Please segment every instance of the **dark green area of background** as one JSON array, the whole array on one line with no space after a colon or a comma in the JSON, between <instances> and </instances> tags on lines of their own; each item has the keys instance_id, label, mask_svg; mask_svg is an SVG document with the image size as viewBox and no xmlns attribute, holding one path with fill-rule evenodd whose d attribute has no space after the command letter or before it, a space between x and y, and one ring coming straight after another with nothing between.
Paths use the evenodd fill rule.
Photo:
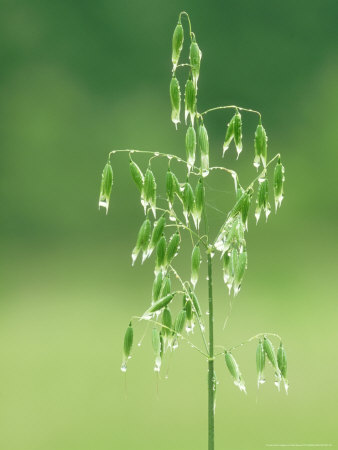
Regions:
<instances>
[{"instance_id":1,"label":"dark green area of background","mask_svg":"<svg viewBox=\"0 0 338 450\"><path fill-rule=\"evenodd\" d=\"M108 151L114 148L139 148L184 154L184 134L171 125L168 94L171 38L179 10L188 10L203 54L199 89L199 110L222 104L236 104L260 110L269 138L269 155L282 152L286 173L286 197L279 214L256 228L252 217L248 237L249 269L226 331L221 331L229 301L218 270L215 266L216 341L231 346L261 331L275 331L283 336L289 359L290 394L286 397L272 386L272 379L256 394L255 344L236 352L249 391L246 397L235 388L220 359L216 365L218 381L216 419L218 449L263 449L268 444L337 444L337 279L338 47L338 2L326 0L272 1L147 1L1 1L0 40L1 235L2 271L0 315L0 449L13 450L196 449L206 449L206 362L184 344L172 357L168 381L163 377L156 386L149 335L131 360L127 378L127 399L120 367L122 336L132 314L141 314L148 305L152 279L152 264L130 268L130 253L143 215L136 191L129 178L127 156L114 159L115 181L108 218L97 207L100 176ZM213 165L225 164L241 172L244 186L256 175L252 165L255 118L243 113L245 144L240 160L236 161L232 150L223 161L220 151L230 113L218 112L207 117ZM218 208L227 209L233 200L231 178L211 177ZM205 308L206 287L202 283L198 293ZM219 226L223 215L211 213ZM137 339L142 335L142 326L137 327Z\"/></svg>"}]
</instances>

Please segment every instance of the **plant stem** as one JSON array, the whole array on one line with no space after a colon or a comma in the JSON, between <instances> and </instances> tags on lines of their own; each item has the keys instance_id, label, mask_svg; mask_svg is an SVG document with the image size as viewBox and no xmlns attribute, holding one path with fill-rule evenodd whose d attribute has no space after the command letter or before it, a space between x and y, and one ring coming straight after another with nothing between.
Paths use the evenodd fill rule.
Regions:
<instances>
[{"instance_id":1,"label":"plant stem","mask_svg":"<svg viewBox=\"0 0 338 450\"><path fill-rule=\"evenodd\" d=\"M209 249L207 257L208 267L208 295L209 317L209 349L208 372L208 450L214 450L214 416L215 386L214 363L214 336L213 323L214 319L213 310L213 304L212 281L212 257Z\"/></svg>"},{"instance_id":2,"label":"plant stem","mask_svg":"<svg viewBox=\"0 0 338 450\"><path fill-rule=\"evenodd\" d=\"M261 118L261 113L258 111L252 109L241 107L234 105L229 105L225 106L220 106L209 109L200 114L200 116L202 116L210 112L225 109L236 109L248 112L251 112L256 114L259 115L260 120Z\"/></svg>"}]
</instances>

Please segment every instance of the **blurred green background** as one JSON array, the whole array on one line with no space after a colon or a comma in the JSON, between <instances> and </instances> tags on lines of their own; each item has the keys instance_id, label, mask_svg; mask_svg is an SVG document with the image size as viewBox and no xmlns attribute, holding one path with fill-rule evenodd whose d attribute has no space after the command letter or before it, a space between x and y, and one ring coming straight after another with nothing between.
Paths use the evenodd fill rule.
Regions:
<instances>
[{"instance_id":1,"label":"blurred green background","mask_svg":"<svg viewBox=\"0 0 338 450\"><path fill-rule=\"evenodd\" d=\"M215 266L216 341L229 347L261 331L275 331L283 336L288 355L290 394L278 393L271 381L256 393L255 343L236 352L248 389L247 397L234 387L221 358L216 365L218 381L216 419L216 448L263 449L268 444L337 444L338 395L337 376L337 275L338 53L337 0L204 2L198 0L162 2L2 0L0 22L1 237L2 271L0 321L0 449L21 450L194 449L206 449L206 361L183 343L170 360L169 380L155 378L149 334L140 350L136 348L127 373L127 390L120 370L122 339L131 314L141 314L148 305L152 279L152 263L131 268L130 255L142 217L138 195L129 177L127 157L114 158L115 181L109 217L97 210L99 183L107 152L113 148L142 148L184 155L183 130L176 132L170 120L168 92L171 67L171 39L179 11L188 10L203 55L199 89L199 110L222 104L236 104L261 110L268 134L270 156L281 151L286 169L286 197L279 213L257 227L251 217L248 237L249 269L226 330L221 330L229 302L219 269ZM238 162L232 149L222 161L221 149L229 113L219 112L207 116L212 165L225 164L241 172L244 186L256 175L252 164L255 117L243 113L245 146ZM233 201L231 178L214 176L208 182L215 192L217 206L226 209ZM198 294L205 309L206 286L201 282ZM223 216L210 211L218 226ZM136 327L136 338L142 337L143 326ZM146 160L136 159L144 169ZM184 256L177 265L184 268Z\"/></svg>"}]
</instances>

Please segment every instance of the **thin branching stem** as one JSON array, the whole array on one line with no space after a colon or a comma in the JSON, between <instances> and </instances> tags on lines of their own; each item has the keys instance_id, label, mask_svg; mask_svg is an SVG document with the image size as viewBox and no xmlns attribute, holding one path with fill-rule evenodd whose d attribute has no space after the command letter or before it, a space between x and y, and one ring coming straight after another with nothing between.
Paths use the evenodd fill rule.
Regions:
<instances>
[{"instance_id":1,"label":"thin branching stem","mask_svg":"<svg viewBox=\"0 0 338 450\"><path fill-rule=\"evenodd\" d=\"M277 334L276 333L264 332L265 333L260 333L254 336L253 336L246 340L241 343L229 348L227 348L221 345L217 345L216 347L219 348L223 348L223 351L219 353L218 353L214 356L215 358L219 356L224 355L224 351L226 351L230 352L235 349L242 347L247 344L251 342L256 339L258 339L265 336L271 336L275 337L280 340L281 340L281 337Z\"/></svg>"},{"instance_id":2,"label":"thin branching stem","mask_svg":"<svg viewBox=\"0 0 338 450\"><path fill-rule=\"evenodd\" d=\"M185 229L190 232L189 233L194 235L197 239L198 237L198 242L201 241L204 246L207 247L207 245L202 239L208 236L204 235L201 238L198 233L195 232L181 221L173 211L170 211L166 209L158 207L155 207L156 210L161 211L168 214L170 216L174 217L176 221L176 223L170 224L166 224L165 226L166 228L171 227L181 228Z\"/></svg>"},{"instance_id":3,"label":"thin branching stem","mask_svg":"<svg viewBox=\"0 0 338 450\"><path fill-rule=\"evenodd\" d=\"M207 352L209 351L208 348L204 331L204 326L197 312L193 303L192 301L192 306L195 313L195 314L202 338ZM172 271L181 284L187 295L190 296L190 295L184 283L179 275L172 265L170 265L170 267Z\"/></svg>"},{"instance_id":4,"label":"thin branching stem","mask_svg":"<svg viewBox=\"0 0 338 450\"><path fill-rule=\"evenodd\" d=\"M191 64L187 63L181 63L183 64L178 64L176 67L176 69L180 67L187 67L191 68Z\"/></svg>"},{"instance_id":5,"label":"thin branching stem","mask_svg":"<svg viewBox=\"0 0 338 450\"><path fill-rule=\"evenodd\" d=\"M254 185L254 183L262 177L271 163L275 161L276 159L280 157L280 153L278 153L268 162L264 168L259 174L250 184L246 189L247 190Z\"/></svg>"},{"instance_id":6,"label":"thin branching stem","mask_svg":"<svg viewBox=\"0 0 338 450\"><path fill-rule=\"evenodd\" d=\"M259 174L247 187L244 191L245 192L246 192L251 188L252 188L256 181L257 181L263 176L267 169L270 165L273 162L278 158L280 157L280 154L278 153L268 162L264 168ZM215 241L216 242L219 236L222 233L223 225L220 230L217 234ZM233 211L233 207L229 212L227 216L228 217L230 217Z\"/></svg>"},{"instance_id":7,"label":"thin branching stem","mask_svg":"<svg viewBox=\"0 0 338 450\"><path fill-rule=\"evenodd\" d=\"M189 14L185 11L182 11L179 15L179 20L181 20L181 18L183 15L187 18L189 25L189 31L190 39L192 39L192 31L190 18Z\"/></svg>"},{"instance_id":8,"label":"thin branching stem","mask_svg":"<svg viewBox=\"0 0 338 450\"><path fill-rule=\"evenodd\" d=\"M170 161L173 159L180 163L182 163L187 166L187 161L175 155L168 153L169 154L166 153L150 151L134 149L116 149L118 150L113 150L108 153L108 158L109 158L113 155L119 153L135 153L152 155L149 161L149 162L153 159L158 157L167 158L169 162L169 166L170 165ZM200 168L196 167L197 170L198 168L198 172L190 171L190 175L191 174L198 177L201 175L200 170Z\"/></svg>"},{"instance_id":9,"label":"thin branching stem","mask_svg":"<svg viewBox=\"0 0 338 450\"><path fill-rule=\"evenodd\" d=\"M171 154L164 153L151 151L142 150L134 149L116 149L118 150L113 150L109 152L109 157L117 153L132 153L147 154L154 155L151 157L163 157L168 159L169 160L174 159L179 162L184 164L187 165L187 162L181 158L175 155Z\"/></svg>"},{"instance_id":10,"label":"thin branching stem","mask_svg":"<svg viewBox=\"0 0 338 450\"><path fill-rule=\"evenodd\" d=\"M152 319L150 319L138 316L132 316L131 320L136 319L140 321L146 321L167 329L171 332L176 334L179 337L186 342L193 348L199 352L201 354L208 359L209 355L205 353L195 345L183 335L179 333L178 333L173 329L164 325L161 323Z\"/></svg>"},{"instance_id":11,"label":"thin branching stem","mask_svg":"<svg viewBox=\"0 0 338 450\"><path fill-rule=\"evenodd\" d=\"M232 175L232 176L236 176L237 178L237 174L236 171L229 169L225 167L219 166L214 166L216 167L211 167L210 166L209 171L217 170L221 170L226 172Z\"/></svg>"},{"instance_id":12,"label":"thin branching stem","mask_svg":"<svg viewBox=\"0 0 338 450\"><path fill-rule=\"evenodd\" d=\"M176 278L174 286L179 288L167 298L163 295L164 301L152 306L141 316L132 316L138 326L143 321L147 322L146 330L152 324L161 329L169 340L165 347L175 348L179 338L206 358L208 366L208 421L208 450L214 450L216 377L215 372L215 359L226 352L230 352L264 336L270 336L282 340L277 333L260 333L232 347L214 344L214 305L213 288L214 254L216 250L227 252L223 262L224 281L236 295L239 290L247 262L245 232L247 228L248 211L254 188L260 183L268 168L281 154L276 155L266 164L267 137L262 125L262 116L260 112L252 109L234 105L217 106L198 113L196 98L201 54L192 29L189 14L185 11L180 11L178 18L178 26L175 30L173 38L173 78L177 68L188 68L190 72L189 77L194 82L186 87L186 113L194 113L197 127L201 126L206 115L213 111L228 110L235 110L236 115L230 123L226 137L227 142L233 138L239 155L242 148L242 122L239 111L251 113L258 115L259 124L255 136L255 166L259 165L256 158L261 159L264 167L244 190L241 186L236 171L223 166L214 166L206 170L207 159L201 158L200 168L196 165L189 166L187 161L174 154L138 149L118 149L110 151L102 177L99 206L104 206L108 210L113 176L110 157L119 153L128 153L131 161L133 153L147 155L149 167L157 157L167 159L168 171L178 163L185 165L187 177L185 182L189 184L190 174L201 178L200 182L203 190L197 184L195 196L183 188L184 184L167 174L165 186L166 196L156 195L156 181L152 172L143 174L136 164L131 164L131 174L141 194L141 200L147 219L140 229L136 245L132 255L134 259L142 249L144 259L149 256L162 238L161 246L156 247L157 258L153 288L153 298L158 298L164 290L163 277ZM200 268L200 253L193 251L191 261L192 277L185 281L170 262L173 253L177 254L181 237L185 236L184 230L189 233L193 247L202 241L207 261L208 315L205 319L194 296L196 274ZM227 214L209 203L203 181L208 172L220 171L232 175L237 201ZM197 342L201 349L193 343L183 334L183 321L186 310L179 316L175 325L171 323L171 316L163 317L164 323L169 323L170 327L161 323L163 310L153 311L170 302L175 294L183 294L193 314L204 343ZM213 208L225 217L225 222L221 228L214 243L210 240L207 208ZM177 124L180 120L180 88L176 79L172 79L170 87L172 110L172 119L177 129ZM190 48L189 59L178 64L183 45L182 20L184 16L189 28ZM284 168L277 165L274 182L275 200L280 204L283 194ZM258 194L258 210L260 215L264 196L264 208L267 216L270 208L267 199L267 184L261 183ZM208 134L201 128L198 139L201 155L209 155ZM175 227L178 235L174 233L168 247L163 236L163 229ZM130 354L132 339L129 346L130 328L125 340L124 354L126 361ZM152 209L155 217L156 210L162 213L162 222L151 223L149 215ZM204 233L195 226L195 232L192 222L200 217L203 210L202 224ZM161 261L166 266L165 274L157 272L157 264ZM190 140L195 143L188 134L186 145L190 160L190 147L196 148L190 144ZM156 206L156 199L167 200L168 204L160 203L164 208ZM176 195L182 205L176 213L173 208L177 206ZM232 301L224 326L231 314ZM186 327L186 332L190 331L190 321ZM204 328L204 320L208 322L208 328ZM190 208L191 196L194 206ZM194 126L194 116L190 122ZM156 224L162 227L155 230Z\"/></svg>"},{"instance_id":13,"label":"thin branching stem","mask_svg":"<svg viewBox=\"0 0 338 450\"><path fill-rule=\"evenodd\" d=\"M261 113L258 111L252 109L241 107L234 105L228 105L226 106L220 106L212 108L209 109L199 114L201 116L208 114L209 112L226 109L235 109L243 111L250 112L257 114L261 120Z\"/></svg>"},{"instance_id":14,"label":"thin branching stem","mask_svg":"<svg viewBox=\"0 0 338 450\"><path fill-rule=\"evenodd\" d=\"M213 300L213 292L212 269L212 262L211 249L207 252L208 272L208 303L209 325L209 350L208 373L208 450L214 450L214 432L215 410L215 388L216 384L214 368L214 323Z\"/></svg>"}]
</instances>

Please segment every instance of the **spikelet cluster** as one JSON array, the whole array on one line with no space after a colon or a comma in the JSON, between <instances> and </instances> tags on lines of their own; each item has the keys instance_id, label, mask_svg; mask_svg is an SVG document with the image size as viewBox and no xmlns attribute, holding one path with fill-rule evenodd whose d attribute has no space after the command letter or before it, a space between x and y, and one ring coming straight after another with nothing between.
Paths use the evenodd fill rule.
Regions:
<instances>
[{"instance_id":1,"label":"spikelet cluster","mask_svg":"<svg viewBox=\"0 0 338 450\"><path fill-rule=\"evenodd\" d=\"M225 354L225 361L229 372L233 378L234 382L235 385L242 391L246 393L246 389L245 384L237 363L234 357L231 352L226 351Z\"/></svg>"},{"instance_id":2,"label":"spikelet cluster","mask_svg":"<svg viewBox=\"0 0 338 450\"><path fill-rule=\"evenodd\" d=\"M189 21L189 36L185 38L180 16L174 31L172 41L172 70L169 88L172 121L176 129L180 126L186 127L182 151L179 156L156 152L128 150L130 174L139 194L144 216L137 226L136 242L132 250L132 266L140 259L142 264L147 260L153 262L154 272L148 306L141 318L152 324L151 341L154 357L154 371L160 372L166 352L176 349L182 339L186 339L185 333L193 332L196 323L203 330L203 315L196 291L200 274L203 253L204 249L213 256L216 251L219 255L223 272L223 280L230 293L236 296L241 288L248 262L246 235L248 228L251 204L255 203L255 214L257 224L263 212L267 220L271 210L269 195L273 193L276 212L281 205L284 195L285 170L279 155L273 173L273 189L269 190L269 166L272 161L268 162L268 138L259 113L259 120L254 137L254 167L263 170L247 188L242 188L237 174L228 168L212 167L209 160L215 156L212 139L210 143L205 118L208 111L198 113L198 96L202 53ZM216 168L232 174L235 187L233 205L228 214L223 216L222 225L213 242L201 230L201 222L208 234L206 202L206 189L211 185L205 180ZM286 352L281 342L276 353L269 337L265 336L259 342L256 351L257 382L259 387L264 381L267 362L272 366L277 387L283 382L286 392L288 388ZM232 117L227 121L222 156L228 151L234 151L238 159L243 150L243 113L251 111L240 107L227 106L211 109L232 109ZM180 252L182 236L185 231L189 232L192 243L190 257L190 269L185 282L175 269L176 259ZM108 211L113 182L113 169L109 159L103 170L100 187L99 206ZM240 390L246 392L245 384L236 360L230 350L224 353L227 370ZM134 332L131 321L126 330L123 344L122 371L126 371L133 347ZM165 176L158 174L151 162L158 157L167 158L168 166ZM137 152L148 156L148 164L144 166L142 160L135 162ZM184 174L176 175L174 171L177 163L186 165ZM188 61L182 62L183 45L187 45ZM216 391L216 375L214 374L213 383ZM110 155L119 151L112 151Z\"/></svg>"}]
</instances>

